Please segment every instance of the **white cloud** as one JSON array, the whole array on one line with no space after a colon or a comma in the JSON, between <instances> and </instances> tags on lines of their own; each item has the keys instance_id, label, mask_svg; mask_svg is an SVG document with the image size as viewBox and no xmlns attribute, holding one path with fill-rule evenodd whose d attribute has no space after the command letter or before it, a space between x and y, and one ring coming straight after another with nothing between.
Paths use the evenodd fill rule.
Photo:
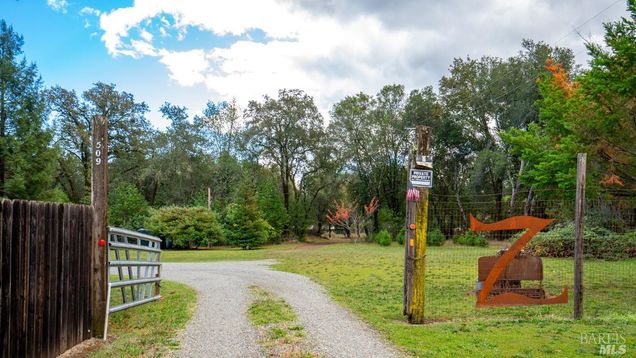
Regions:
<instances>
[{"instance_id":1,"label":"white cloud","mask_svg":"<svg viewBox=\"0 0 636 358\"><path fill-rule=\"evenodd\" d=\"M80 14L85 15L101 16L101 11L97 9L89 7L84 7L80 10Z\"/></svg>"},{"instance_id":2,"label":"white cloud","mask_svg":"<svg viewBox=\"0 0 636 358\"><path fill-rule=\"evenodd\" d=\"M52 8L54 10L59 12L66 13L67 11L68 4L66 0L47 0L47 2L48 6Z\"/></svg>"},{"instance_id":3,"label":"white cloud","mask_svg":"<svg viewBox=\"0 0 636 358\"><path fill-rule=\"evenodd\" d=\"M191 86L205 81L205 74L209 66L205 52L199 49L181 52L172 52L165 50L160 50L159 54L161 57L160 62L164 64L170 72L170 77L179 84L185 86Z\"/></svg>"},{"instance_id":4,"label":"white cloud","mask_svg":"<svg viewBox=\"0 0 636 358\"><path fill-rule=\"evenodd\" d=\"M435 84L455 57L491 55L506 57L516 54L523 38L553 42L602 8L595 0L533 1L478 1L450 0L446 2L371 2L360 0L321 2L306 0L240 0L226 1L174 0L135 0L132 6L120 8L100 15L101 39L112 56L155 57L167 68L171 79L181 86L203 84L222 99L237 97L240 103L259 98L264 94L275 95L278 88L301 88L313 95L324 112L336 101L346 95L362 91L374 93L385 83L401 83L411 88ZM167 47L166 41L173 33L177 40L187 39L189 29L195 28L218 36L233 35L241 38L228 46L216 47L203 43L193 44L188 51ZM253 29L265 33L265 42L254 40ZM565 12L572 23L563 23ZM603 30L597 25L596 33Z\"/></svg>"},{"instance_id":5,"label":"white cloud","mask_svg":"<svg viewBox=\"0 0 636 358\"><path fill-rule=\"evenodd\" d=\"M153 38L153 36L151 33L144 29L141 29L140 34L141 37L147 42L152 42Z\"/></svg>"}]
</instances>

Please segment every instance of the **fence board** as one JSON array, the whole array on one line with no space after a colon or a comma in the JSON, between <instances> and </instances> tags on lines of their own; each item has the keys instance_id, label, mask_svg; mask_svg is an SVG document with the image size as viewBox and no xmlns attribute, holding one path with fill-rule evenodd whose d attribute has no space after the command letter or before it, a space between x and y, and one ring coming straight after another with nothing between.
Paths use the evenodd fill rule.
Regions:
<instances>
[{"instance_id":1,"label":"fence board","mask_svg":"<svg viewBox=\"0 0 636 358\"><path fill-rule=\"evenodd\" d=\"M1 203L2 210L1 219L0 239L2 248L1 264L2 270L1 282L2 288L2 300L0 303L0 343L2 347L0 350L0 357L11 357L10 345L11 337L11 325L10 306L12 299L12 292L11 288L12 278L12 216L13 211L11 203L6 201Z\"/></svg>"},{"instance_id":2,"label":"fence board","mask_svg":"<svg viewBox=\"0 0 636 358\"><path fill-rule=\"evenodd\" d=\"M90 325L92 320L90 307L91 291L90 275L92 227L93 210L90 206L5 200L0 203L0 317L0 357L55 357L69 348L91 337Z\"/></svg>"}]
</instances>

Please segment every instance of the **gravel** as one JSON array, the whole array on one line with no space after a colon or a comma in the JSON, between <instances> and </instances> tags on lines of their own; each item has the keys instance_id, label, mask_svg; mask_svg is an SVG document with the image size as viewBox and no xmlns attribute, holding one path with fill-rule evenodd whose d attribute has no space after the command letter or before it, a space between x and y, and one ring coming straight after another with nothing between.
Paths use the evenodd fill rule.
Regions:
<instances>
[{"instance_id":1,"label":"gravel","mask_svg":"<svg viewBox=\"0 0 636 358\"><path fill-rule=\"evenodd\" d=\"M181 349L176 355L182 357L262 357L263 353L257 343L257 333L248 320L246 312L251 299L248 286L257 285L266 289L287 301L297 314L300 322L304 327L314 352L326 357L402 357L399 352L381 339L376 332L330 299L321 287L303 276L273 270L269 267L276 261L270 260L259 261L199 263L167 263L163 265L162 276L166 279L182 282L194 287L198 291L199 297L198 304L193 318L181 336Z\"/></svg>"}]
</instances>

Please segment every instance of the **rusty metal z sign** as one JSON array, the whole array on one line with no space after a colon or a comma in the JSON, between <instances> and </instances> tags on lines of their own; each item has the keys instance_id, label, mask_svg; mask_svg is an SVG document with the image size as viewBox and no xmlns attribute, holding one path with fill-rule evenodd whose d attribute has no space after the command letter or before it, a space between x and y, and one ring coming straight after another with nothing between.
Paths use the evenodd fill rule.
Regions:
<instances>
[{"instance_id":1,"label":"rusty metal z sign","mask_svg":"<svg viewBox=\"0 0 636 358\"><path fill-rule=\"evenodd\" d=\"M487 224L479 221L470 214L470 225L472 231L493 231L516 230L528 229L525 233L515 241L505 253L500 256L488 274L482 288L479 292L477 299L477 307L498 306L527 305L559 304L568 302L568 290L566 286L558 296L547 296L543 298L536 298L530 297L514 292L506 292L496 295L489 296L496 282L507 267L533 237L553 221L553 219L545 219L529 216L517 216L493 223Z\"/></svg>"}]
</instances>

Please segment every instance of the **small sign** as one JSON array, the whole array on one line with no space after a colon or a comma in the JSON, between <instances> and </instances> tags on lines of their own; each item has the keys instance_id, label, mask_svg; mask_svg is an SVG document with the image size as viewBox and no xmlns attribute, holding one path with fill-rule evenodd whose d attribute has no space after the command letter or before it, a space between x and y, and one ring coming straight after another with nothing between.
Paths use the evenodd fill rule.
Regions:
<instances>
[{"instance_id":1,"label":"small sign","mask_svg":"<svg viewBox=\"0 0 636 358\"><path fill-rule=\"evenodd\" d=\"M410 169L410 180L411 184L415 187L432 188L432 184L433 174L432 170Z\"/></svg>"}]
</instances>

